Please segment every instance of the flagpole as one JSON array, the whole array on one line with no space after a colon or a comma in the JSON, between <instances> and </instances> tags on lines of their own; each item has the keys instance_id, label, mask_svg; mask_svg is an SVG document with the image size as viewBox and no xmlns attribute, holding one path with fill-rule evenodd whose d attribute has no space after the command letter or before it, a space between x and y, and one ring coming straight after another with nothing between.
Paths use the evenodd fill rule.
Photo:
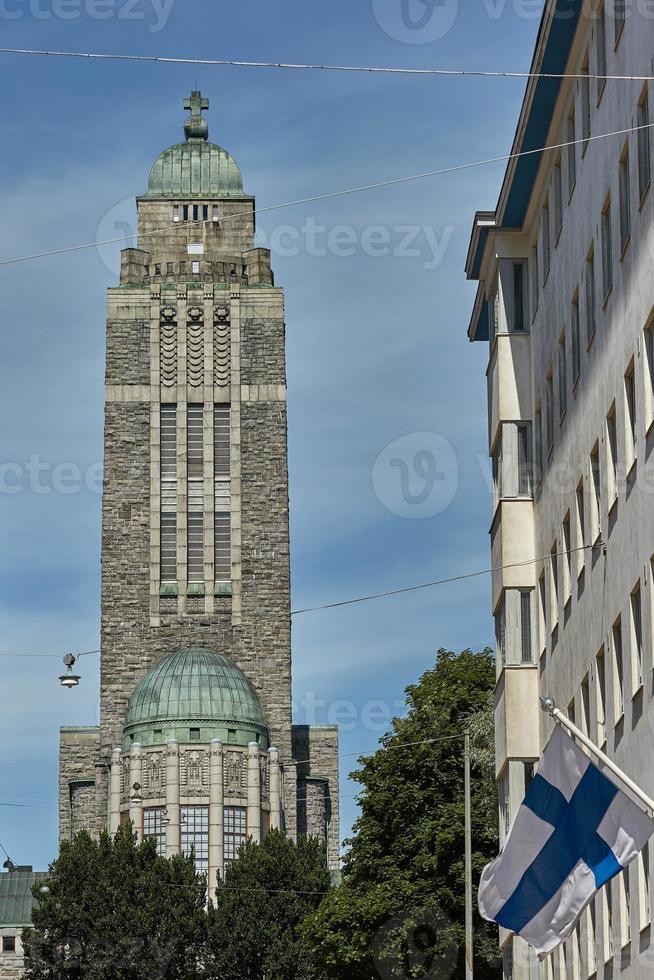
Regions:
<instances>
[{"instance_id":1,"label":"flagpole","mask_svg":"<svg viewBox=\"0 0 654 980\"><path fill-rule=\"evenodd\" d=\"M465 976L466 980L473 980L473 914L472 891L472 857L471 834L471 795L470 772L470 734L466 732L464 738L464 785L465 807Z\"/></svg>"},{"instance_id":2,"label":"flagpole","mask_svg":"<svg viewBox=\"0 0 654 980\"><path fill-rule=\"evenodd\" d=\"M553 699L546 697L540 697L542 710L550 715L554 721L573 735L609 770L637 797L644 806L654 814L654 801L602 751L574 724L557 708Z\"/></svg>"}]
</instances>

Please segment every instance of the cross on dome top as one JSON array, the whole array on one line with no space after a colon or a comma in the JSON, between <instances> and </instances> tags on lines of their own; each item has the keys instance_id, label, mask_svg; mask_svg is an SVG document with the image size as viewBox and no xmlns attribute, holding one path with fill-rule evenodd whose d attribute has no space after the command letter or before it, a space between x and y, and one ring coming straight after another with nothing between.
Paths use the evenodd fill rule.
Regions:
<instances>
[{"instance_id":1,"label":"cross on dome top","mask_svg":"<svg viewBox=\"0 0 654 980\"><path fill-rule=\"evenodd\" d=\"M192 90L190 98L184 99L184 108L190 111L190 116L187 117L184 123L184 127L185 137L187 141L208 141L208 123L202 115L202 111L209 108L209 99L203 98L200 90Z\"/></svg>"}]
</instances>

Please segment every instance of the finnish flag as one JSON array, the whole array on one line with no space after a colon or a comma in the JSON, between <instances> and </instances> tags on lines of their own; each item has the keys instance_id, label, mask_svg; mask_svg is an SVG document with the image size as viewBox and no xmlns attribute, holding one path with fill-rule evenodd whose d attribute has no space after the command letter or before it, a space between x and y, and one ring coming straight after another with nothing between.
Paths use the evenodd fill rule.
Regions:
<instances>
[{"instance_id":1,"label":"finnish flag","mask_svg":"<svg viewBox=\"0 0 654 980\"><path fill-rule=\"evenodd\" d=\"M558 725L545 749L541 763L514 821L500 856L483 870L479 890L479 909L482 916L519 935L544 958L572 932L582 911L598 890L632 861L643 848L654 831L654 822L590 761L588 757Z\"/></svg>"}]
</instances>

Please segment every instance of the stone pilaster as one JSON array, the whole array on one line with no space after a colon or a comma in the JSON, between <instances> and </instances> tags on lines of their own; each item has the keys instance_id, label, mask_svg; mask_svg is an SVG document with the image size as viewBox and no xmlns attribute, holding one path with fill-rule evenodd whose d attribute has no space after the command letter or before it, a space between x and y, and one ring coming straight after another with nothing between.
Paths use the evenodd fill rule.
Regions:
<instances>
[{"instance_id":1,"label":"stone pilaster","mask_svg":"<svg viewBox=\"0 0 654 980\"><path fill-rule=\"evenodd\" d=\"M135 742L130 749L130 782L129 795L130 799L129 808L130 819L137 834L140 841L142 838L143 816L143 806L142 802L138 803L132 801L132 797L138 794L139 798L142 793L142 748L140 744ZM134 787L139 786L138 790Z\"/></svg>"},{"instance_id":2,"label":"stone pilaster","mask_svg":"<svg viewBox=\"0 0 654 980\"><path fill-rule=\"evenodd\" d=\"M180 853L180 783L179 760L179 746L176 740L170 739L167 745L166 762L166 806L167 814L166 843L166 852L168 857Z\"/></svg>"},{"instance_id":3,"label":"stone pilaster","mask_svg":"<svg viewBox=\"0 0 654 980\"><path fill-rule=\"evenodd\" d=\"M281 826L281 787L279 757L279 751L272 746L269 750L270 808L270 826L271 830L278 830Z\"/></svg>"},{"instance_id":4,"label":"stone pilaster","mask_svg":"<svg viewBox=\"0 0 654 980\"><path fill-rule=\"evenodd\" d=\"M120 822L121 784L122 786L122 754L120 748L114 748L111 759L110 788L110 814L109 831L113 836L117 832Z\"/></svg>"},{"instance_id":5,"label":"stone pilaster","mask_svg":"<svg viewBox=\"0 0 654 980\"><path fill-rule=\"evenodd\" d=\"M259 749L256 742L249 742L248 749L247 816L247 833L255 843L259 843L261 839L261 783L259 759Z\"/></svg>"},{"instance_id":6,"label":"stone pilaster","mask_svg":"<svg viewBox=\"0 0 654 980\"><path fill-rule=\"evenodd\" d=\"M209 825L209 872L208 889L210 897L215 886L217 874L223 875L224 867L223 832L224 779L223 760L223 747L220 740L216 739L211 741L210 754L210 802Z\"/></svg>"}]
</instances>

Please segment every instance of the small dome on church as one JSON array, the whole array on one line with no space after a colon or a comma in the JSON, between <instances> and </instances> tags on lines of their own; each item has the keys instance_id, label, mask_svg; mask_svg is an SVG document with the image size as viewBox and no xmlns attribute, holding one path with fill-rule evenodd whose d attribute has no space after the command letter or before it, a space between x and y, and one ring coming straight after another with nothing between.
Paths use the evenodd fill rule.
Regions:
<instances>
[{"instance_id":1,"label":"small dome on church","mask_svg":"<svg viewBox=\"0 0 654 980\"><path fill-rule=\"evenodd\" d=\"M184 129L186 142L177 144L164 151L155 162L150 173L147 192L143 199L197 199L226 198L251 199L244 193L242 177L236 161L225 149L208 141L208 125L201 112L209 107L209 101L195 90L183 105L192 112L185 120Z\"/></svg>"},{"instance_id":2,"label":"small dome on church","mask_svg":"<svg viewBox=\"0 0 654 980\"><path fill-rule=\"evenodd\" d=\"M206 743L217 737L226 744L246 745L256 740L264 750L268 745L268 729L261 703L250 681L228 658L210 649L191 647L176 651L160 660L138 684L130 700L124 726L124 748L136 741L143 745L160 744L172 738L184 743L195 741Z\"/></svg>"}]
</instances>

